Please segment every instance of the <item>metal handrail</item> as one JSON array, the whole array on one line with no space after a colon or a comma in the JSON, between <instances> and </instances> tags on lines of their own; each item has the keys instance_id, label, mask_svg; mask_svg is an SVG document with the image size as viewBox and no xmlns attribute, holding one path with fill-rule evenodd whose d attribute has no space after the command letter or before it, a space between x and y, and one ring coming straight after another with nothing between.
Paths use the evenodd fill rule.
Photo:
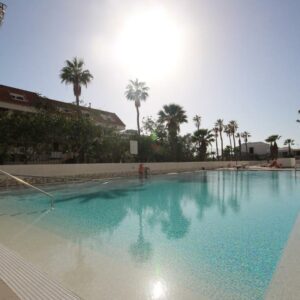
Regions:
<instances>
[{"instance_id":1,"label":"metal handrail","mask_svg":"<svg viewBox=\"0 0 300 300\"><path fill-rule=\"evenodd\" d=\"M50 202L51 208L52 210L54 207L54 196L49 193L44 191L41 189L36 187L21 179L9 173L2 170L0 170L0 172L11 178L12 178L19 182L36 190L37 190L51 198Z\"/></svg>"}]
</instances>

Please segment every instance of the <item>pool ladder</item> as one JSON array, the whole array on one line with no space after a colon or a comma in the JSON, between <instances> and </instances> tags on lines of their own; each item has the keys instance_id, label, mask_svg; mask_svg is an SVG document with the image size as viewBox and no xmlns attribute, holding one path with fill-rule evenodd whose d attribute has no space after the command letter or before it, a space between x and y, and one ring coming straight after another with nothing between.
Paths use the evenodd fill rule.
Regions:
<instances>
[{"instance_id":1,"label":"pool ladder","mask_svg":"<svg viewBox=\"0 0 300 300\"><path fill-rule=\"evenodd\" d=\"M17 181L38 191L46 195L50 198L50 203L51 209L54 209L54 196L49 193L46 192L41 189L36 187L21 179L5 171L1 170L0 169L0 173L1 173Z\"/></svg>"}]
</instances>

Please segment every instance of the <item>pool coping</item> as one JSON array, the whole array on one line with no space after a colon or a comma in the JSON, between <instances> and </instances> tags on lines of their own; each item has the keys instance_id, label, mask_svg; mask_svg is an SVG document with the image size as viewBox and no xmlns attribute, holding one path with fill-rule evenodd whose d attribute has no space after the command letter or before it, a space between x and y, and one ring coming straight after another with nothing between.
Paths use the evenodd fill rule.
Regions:
<instances>
[{"instance_id":1,"label":"pool coping","mask_svg":"<svg viewBox=\"0 0 300 300\"><path fill-rule=\"evenodd\" d=\"M11 300L17 299L32 300L49 299L80 300L81 298L69 290L63 287L57 282L47 277L47 275L41 272L34 266L29 263L16 253L8 249L1 244L0 245L0 281L4 281L5 285L3 289L6 293L12 292L12 296ZM15 294L17 298L12 297Z\"/></svg>"}]
</instances>

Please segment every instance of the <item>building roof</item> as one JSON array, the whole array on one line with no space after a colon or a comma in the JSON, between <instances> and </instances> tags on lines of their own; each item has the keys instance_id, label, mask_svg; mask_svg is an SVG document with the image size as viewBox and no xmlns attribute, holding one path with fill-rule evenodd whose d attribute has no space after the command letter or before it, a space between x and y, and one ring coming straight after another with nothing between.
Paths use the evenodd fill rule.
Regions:
<instances>
[{"instance_id":1,"label":"building roof","mask_svg":"<svg viewBox=\"0 0 300 300\"><path fill-rule=\"evenodd\" d=\"M20 89L8 86L0 85L0 103L7 103L13 105L15 110L22 110L30 108L36 108L40 105L48 105L52 106L62 112L67 113L71 113L76 111L76 107L74 104L47 98L42 96L38 93L33 92ZM82 113L91 117L97 125L101 125L108 126L117 127L120 129L125 129L125 125L115 113L105 111L89 107L79 106Z\"/></svg>"},{"instance_id":2,"label":"building roof","mask_svg":"<svg viewBox=\"0 0 300 300\"><path fill-rule=\"evenodd\" d=\"M264 142L248 142L247 145L250 146L261 145L265 145L269 146L269 144ZM242 145L245 145L245 143L242 143Z\"/></svg>"}]
</instances>

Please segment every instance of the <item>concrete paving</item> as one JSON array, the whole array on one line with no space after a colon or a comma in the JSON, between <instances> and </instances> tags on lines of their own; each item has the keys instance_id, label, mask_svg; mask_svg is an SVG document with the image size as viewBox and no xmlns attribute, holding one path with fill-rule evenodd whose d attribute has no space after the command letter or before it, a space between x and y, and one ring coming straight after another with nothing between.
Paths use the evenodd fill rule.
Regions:
<instances>
[{"instance_id":1,"label":"concrete paving","mask_svg":"<svg viewBox=\"0 0 300 300\"><path fill-rule=\"evenodd\" d=\"M295 224L287 244L283 254L281 260L278 265L274 274L266 296L266 300L281 300L285 299L294 300L300 300L300 216L299 214Z\"/></svg>"},{"instance_id":2,"label":"concrete paving","mask_svg":"<svg viewBox=\"0 0 300 300\"><path fill-rule=\"evenodd\" d=\"M0 300L19 300L19 299L13 291L0 279Z\"/></svg>"}]
</instances>

